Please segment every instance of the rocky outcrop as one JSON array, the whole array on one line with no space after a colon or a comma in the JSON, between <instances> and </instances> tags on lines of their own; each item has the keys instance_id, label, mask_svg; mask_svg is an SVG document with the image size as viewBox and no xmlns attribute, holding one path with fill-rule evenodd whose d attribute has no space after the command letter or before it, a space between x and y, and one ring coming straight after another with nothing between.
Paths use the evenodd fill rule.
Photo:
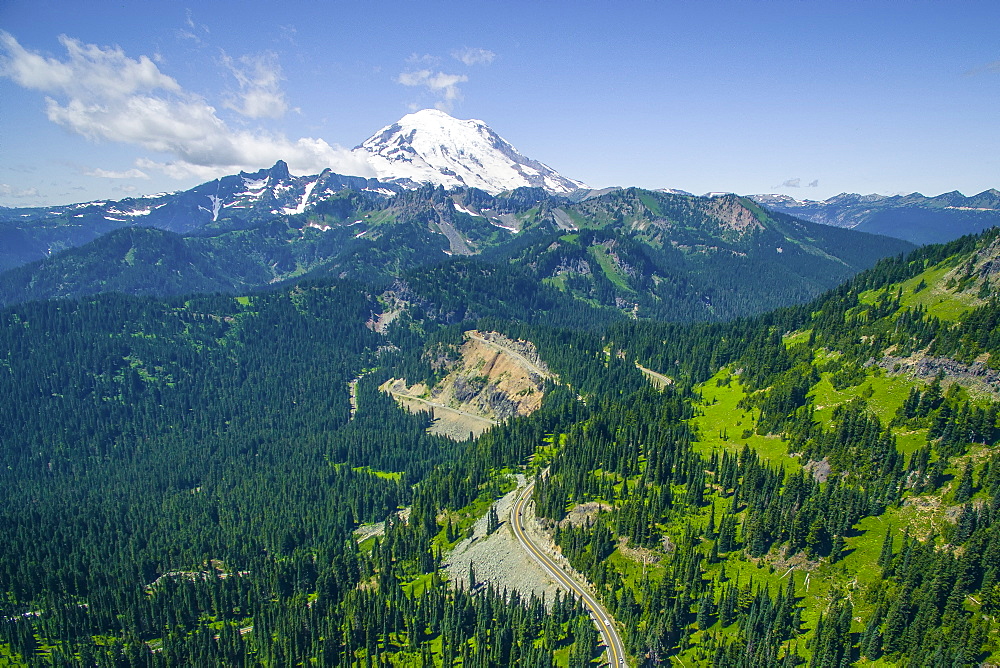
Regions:
<instances>
[{"instance_id":1,"label":"rocky outcrop","mask_svg":"<svg viewBox=\"0 0 1000 668\"><path fill-rule=\"evenodd\" d=\"M977 360L970 365L951 359L918 354L906 358L886 355L878 362L879 366L893 373L905 373L929 383L941 374L945 385L958 382L969 389L990 394L994 396L1000 396L1000 372L987 366L983 360Z\"/></svg>"}]
</instances>

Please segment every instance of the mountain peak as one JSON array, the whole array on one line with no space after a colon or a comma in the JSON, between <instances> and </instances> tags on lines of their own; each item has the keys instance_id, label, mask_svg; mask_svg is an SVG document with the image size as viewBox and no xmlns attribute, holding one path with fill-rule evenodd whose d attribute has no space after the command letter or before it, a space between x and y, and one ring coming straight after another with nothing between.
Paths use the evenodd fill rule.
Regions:
<instances>
[{"instance_id":1,"label":"mountain peak","mask_svg":"<svg viewBox=\"0 0 1000 668\"><path fill-rule=\"evenodd\" d=\"M291 177L287 163L283 160L279 160L269 169L269 174L275 181L288 181Z\"/></svg>"},{"instance_id":2,"label":"mountain peak","mask_svg":"<svg viewBox=\"0 0 1000 668\"><path fill-rule=\"evenodd\" d=\"M288 181L291 177L287 163L283 160L279 160L270 168L265 168L253 173L241 171L238 176L255 181L271 179L273 184Z\"/></svg>"},{"instance_id":3,"label":"mountain peak","mask_svg":"<svg viewBox=\"0 0 1000 668\"><path fill-rule=\"evenodd\" d=\"M548 166L524 156L482 121L457 119L438 109L425 109L406 115L396 122L381 129L355 149L355 153L368 160L380 180L409 185L428 182L446 187L475 187L494 194L520 187L540 187L552 193L569 193L586 186L579 182L562 176Z\"/></svg>"},{"instance_id":4,"label":"mountain peak","mask_svg":"<svg viewBox=\"0 0 1000 668\"><path fill-rule=\"evenodd\" d=\"M407 119L436 119L444 121L457 122L469 122L482 123L482 121L475 120L463 121L452 116L446 112L435 108L425 108L406 115L401 119L401 123Z\"/></svg>"}]
</instances>

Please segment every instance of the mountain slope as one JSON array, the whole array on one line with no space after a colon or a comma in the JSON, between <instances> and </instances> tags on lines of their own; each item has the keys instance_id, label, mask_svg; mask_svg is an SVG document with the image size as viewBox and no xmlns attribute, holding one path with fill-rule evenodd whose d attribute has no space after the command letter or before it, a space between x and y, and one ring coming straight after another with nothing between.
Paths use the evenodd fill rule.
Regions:
<instances>
[{"instance_id":1,"label":"mountain slope","mask_svg":"<svg viewBox=\"0 0 1000 668\"><path fill-rule=\"evenodd\" d=\"M251 277L241 273L228 258L206 253L180 235L150 228L127 228L111 232L99 240L55 255L49 259L17 268L5 273L0 281L0 302L4 304L43 299L77 297L104 292L158 295L181 294L197 292L232 292L246 289L249 278L256 285L264 278L259 274Z\"/></svg>"},{"instance_id":2,"label":"mountain slope","mask_svg":"<svg viewBox=\"0 0 1000 668\"><path fill-rule=\"evenodd\" d=\"M408 185L430 183L448 188L463 187L478 188L493 194L521 187L539 187L556 194L564 194L587 186L562 176L546 165L524 156L480 120L458 120L437 109L425 109L405 116L395 123L385 127L354 149L355 153L368 160L380 180Z\"/></svg>"},{"instance_id":3,"label":"mountain slope","mask_svg":"<svg viewBox=\"0 0 1000 668\"><path fill-rule=\"evenodd\" d=\"M842 194L823 201L800 201L784 195L752 195L752 199L769 208L811 221L904 239L916 244L943 243L967 234L974 234L1000 224L1000 191L991 189L968 198L956 191L929 198L918 193L894 196Z\"/></svg>"},{"instance_id":4,"label":"mountain slope","mask_svg":"<svg viewBox=\"0 0 1000 668\"><path fill-rule=\"evenodd\" d=\"M544 434L570 421L579 409L575 394L597 383L575 383L576 391L548 387L543 405L529 416L499 426L476 443L457 443L427 434L428 417L403 413L376 388L383 380L421 366L424 335L404 325L379 334L364 325L376 305L362 285L331 280L237 298L218 295L169 300L103 295L89 300L34 302L0 312L0 388L7 400L0 403L0 588L0 657L9 665L276 665L283 662L349 665L377 651L350 626L375 633L380 658L432 666L468 653L494 665L554 665L554 654L597 655L592 627L582 608L564 597L547 606L537 599L504 597L485 586L455 591L436 573L442 552L471 526L505 483L490 478L490 470L518 466ZM597 337L580 337L569 355L593 360L600 351ZM379 523L385 537L360 543L353 532L362 523ZM455 624L432 611L468 611L470 623ZM533 359L529 348L515 345L518 356Z\"/></svg>"},{"instance_id":5,"label":"mountain slope","mask_svg":"<svg viewBox=\"0 0 1000 668\"><path fill-rule=\"evenodd\" d=\"M511 255L532 270L537 278L581 299L620 310L634 317L675 320L723 320L808 300L883 257L910 250L910 244L885 237L859 234L802 221L780 214L768 214L749 200L730 195L708 198L633 189L620 190L575 204L539 208L533 215L565 230L565 234L545 237Z\"/></svg>"},{"instance_id":6,"label":"mountain slope","mask_svg":"<svg viewBox=\"0 0 1000 668\"><path fill-rule=\"evenodd\" d=\"M387 198L367 190L344 189L298 214L276 216L266 222L242 228L227 218L222 230L206 226L181 239L135 228L0 275L0 303L75 296L110 290L164 296L202 290L240 292L304 277L346 276L382 285L404 276L419 303L436 304L435 314L529 318L539 310L561 313L576 325L575 311L606 312L597 322L626 317L678 320L723 320L809 299L885 256L908 250L905 242L807 223L761 210L748 200L727 196L708 198L631 189L616 191L575 204L537 188L523 188L493 196L481 190L422 187ZM460 263L440 271L420 270L446 261L449 256L471 256L507 266L502 272L484 268L477 282L448 272L463 272ZM515 296L504 286L486 287L502 275L523 287ZM136 263L128 239L144 240L144 262Z\"/></svg>"},{"instance_id":7,"label":"mountain slope","mask_svg":"<svg viewBox=\"0 0 1000 668\"><path fill-rule=\"evenodd\" d=\"M999 660L996 615L1000 607L1000 403L966 382L999 366L998 306L991 296L1000 262L997 232L887 260L811 303L732 323L671 324L621 321L597 333L553 328L537 302L519 302L540 324L483 318L474 328L499 333L532 368L544 362L554 378L504 392L511 399L545 391L539 410L502 422L470 443L429 436L427 416L402 413L377 387L392 377L431 385L463 351L469 326L437 327L428 302L375 326L373 315L390 304L363 285L332 279L237 297L218 295L167 300L106 295L83 300L32 302L0 311L0 461L0 656L13 665L90 665L403 664L552 665L568 657L583 666L600 654L592 623L572 600L541 601L497 594L494 554L470 564L465 591L441 578L448 554L476 522L506 532L490 505L511 488L510 471L536 481L532 504L569 562L589 579L622 630L630 665L988 665ZM467 305L466 292L491 269L498 314L529 268L462 257L426 269L425 284ZM737 244L767 232L773 219L745 215L728 199L684 220ZM496 350L453 365L474 389L449 379L452 394L499 385L505 369L488 370ZM589 214L628 218L640 232L658 231L628 198L602 203ZM928 378L893 360L916 355L937 370ZM673 378L663 390L651 387L635 362ZM363 522L383 535L363 539L351 532ZM536 206L518 213L530 234ZM533 281L539 297L558 289ZM585 221L562 203L568 221Z\"/></svg>"},{"instance_id":8,"label":"mountain slope","mask_svg":"<svg viewBox=\"0 0 1000 668\"><path fill-rule=\"evenodd\" d=\"M84 245L0 274L0 304L12 304L35 299L74 298L108 291L137 295L171 296L199 292L241 293L304 277L326 275L361 278L373 283L386 283L397 272L446 258L447 239L414 222L394 222L384 211L366 211L348 197L322 207L307 220L300 216L281 217L254 227L217 233L185 236L157 229L141 227L120 229ZM378 224L383 216L390 219L392 235L379 234ZM352 218L369 224L360 233Z\"/></svg>"},{"instance_id":9,"label":"mountain slope","mask_svg":"<svg viewBox=\"0 0 1000 668\"><path fill-rule=\"evenodd\" d=\"M646 323L616 325L605 338L611 352L672 375L679 386L695 383L688 402L677 403L676 395L636 397L622 413L606 410L557 440L561 443L535 496L540 514L560 523L555 536L573 565L604 585L605 600L627 633L627 644L637 656L690 665L933 665L936 656L962 666L993 665L1000 656L995 615L1000 606L1000 450L1000 392L983 384L1000 364L997 303L989 298L998 254L996 232L918 251L905 259L888 260L813 303L733 325L668 326ZM570 522L576 509L598 505L603 509L584 526ZM916 355L931 373L899 361L902 355Z\"/></svg>"}]
</instances>

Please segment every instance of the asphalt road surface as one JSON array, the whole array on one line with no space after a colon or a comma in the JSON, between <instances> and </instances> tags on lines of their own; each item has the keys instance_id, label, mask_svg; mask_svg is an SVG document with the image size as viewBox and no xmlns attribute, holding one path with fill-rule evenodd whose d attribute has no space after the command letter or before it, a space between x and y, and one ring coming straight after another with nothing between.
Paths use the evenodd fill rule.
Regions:
<instances>
[{"instance_id":1,"label":"asphalt road surface","mask_svg":"<svg viewBox=\"0 0 1000 668\"><path fill-rule=\"evenodd\" d=\"M615 627L614 620L607 611L590 593L587 587L577 581L546 555L542 549L533 542L525 530L523 522L523 515L535 483L531 483L522 492L511 509L511 525L518 541L533 558L560 583L583 601L604 641L609 665L613 668L623 668L627 667L623 643Z\"/></svg>"}]
</instances>

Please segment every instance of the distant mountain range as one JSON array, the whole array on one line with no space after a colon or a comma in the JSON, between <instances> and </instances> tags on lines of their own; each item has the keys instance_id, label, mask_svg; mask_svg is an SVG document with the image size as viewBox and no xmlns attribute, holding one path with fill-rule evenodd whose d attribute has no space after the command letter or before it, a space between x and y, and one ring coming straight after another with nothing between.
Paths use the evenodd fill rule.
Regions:
<instances>
[{"instance_id":1,"label":"distant mountain range","mask_svg":"<svg viewBox=\"0 0 1000 668\"><path fill-rule=\"evenodd\" d=\"M1000 191L990 189L969 198L954 190L931 198L918 193L896 196L841 194L823 201L805 200L801 201L785 195L767 194L750 196L753 200L770 209L815 222L900 238L916 244L941 243L969 234L974 234L1000 224Z\"/></svg>"},{"instance_id":2,"label":"distant mountain range","mask_svg":"<svg viewBox=\"0 0 1000 668\"><path fill-rule=\"evenodd\" d=\"M617 187L595 190L523 155L480 120L458 120L443 112L429 109L410 114L380 130L353 150L373 166L378 178L338 175L327 169L318 175L292 176L283 160L268 169L223 177L185 191L108 201L98 201L51 207L0 208L0 271L14 268L86 243L121 227L149 227L185 235L209 235L249 229L283 217L301 215L345 190L354 193L353 200L364 210L384 209L393 196L431 184L449 189L474 189L493 195L529 188L576 203L624 189ZM753 195L751 199L772 210L814 222L899 238L918 244L946 241L1000 223L1000 191L990 190L970 198L955 192L929 198L918 194L893 196L843 194L825 201L800 201L784 195ZM476 250L467 243L449 250L460 253ZM685 191L665 189L656 192L690 197ZM490 220L500 227L509 226L500 219L510 211Z\"/></svg>"},{"instance_id":3,"label":"distant mountain range","mask_svg":"<svg viewBox=\"0 0 1000 668\"><path fill-rule=\"evenodd\" d=\"M209 233L246 228L280 216L299 213L345 189L376 198L394 195L403 188L360 177L343 176L327 170L318 175L299 177L290 176L286 163L279 161L273 167L253 173L243 172L205 183L188 190L113 201L99 201L52 207L24 209L0 209L0 269L11 268L93 240L113 230L125 227L149 227L182 234L197 232Z\"/></svg>"}]
</instances>

